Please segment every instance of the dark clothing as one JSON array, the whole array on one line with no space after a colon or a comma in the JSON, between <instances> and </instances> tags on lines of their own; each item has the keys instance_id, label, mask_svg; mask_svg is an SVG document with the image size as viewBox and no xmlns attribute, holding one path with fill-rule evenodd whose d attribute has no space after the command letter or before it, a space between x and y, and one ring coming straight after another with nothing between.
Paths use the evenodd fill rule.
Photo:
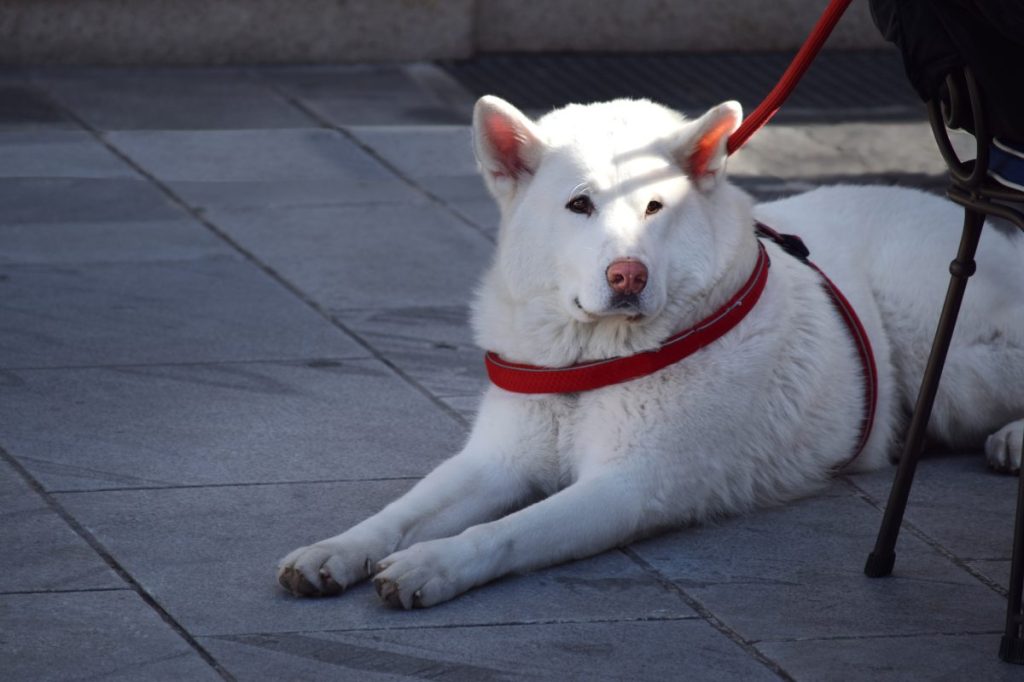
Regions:
<instances>
[{"instance_id":1,"label":"dark clothing","mask_svg":"<svg viewBox=\"0 0 1024 682\"><path fill-rule=\"evenodd\" d=\"M929 100L939 96L948 73L964 66L970 66L983 92L991 130L995 137L1024 143L1024 0L870 0L872 17L885 38L900 47L908 77L922 99Z\"/></svg>"}]
</instances>

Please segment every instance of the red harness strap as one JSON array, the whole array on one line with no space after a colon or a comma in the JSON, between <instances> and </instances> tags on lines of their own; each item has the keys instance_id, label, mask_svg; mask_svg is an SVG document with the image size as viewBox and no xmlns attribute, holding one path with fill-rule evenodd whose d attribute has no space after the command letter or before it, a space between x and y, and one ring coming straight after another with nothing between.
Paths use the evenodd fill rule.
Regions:
<instances>
[{"instance_id":1,"label":"red harness strap","mask_svg":"<svg viewBox=\"0 0 1024 682\"><path fill-rule=\"evenodd\" d=\"M853 307L838 288L820 268L808 259L809 251L800 238L794 235L780 233L758 221L754 226L758 235L772 240L786 251L806 264L817 272L822 278L824 287L848 329L853 340L863 368L865 388L864 409L865 414L857 444L852 457L836 469L841 469L854 461L864 448L871 432L877 405L878 383L877 368L869 338Z\"/></svg>"},{"instance_id":2,"label":"red harness strap","mask_svg":"<svg viewBox=\"0 0 1024 682\"><path fill-rule=\"evenodd\" d=\"M669 338L656 350L631 355L581 363L562 368L552 368L509 362L493 352L485 353L485 365L491 382L508 391L527 394L575 393L592 390L646 376L686 358L721 337L733 328L753 309L765 287L770 261L763 245L759 242L758 257L750 277L729 301L711 315L695 325ZM799 237L781 234L758 222L755 228L759 236L771 239L792 255L803 261L821 275L825 287L852 336L864 369L865 379L865 418L854 454L844 465L848 465L860 454L870 434L877 401L877 371L869 339L853 308L835 285L817 266L807 259L809 252Z\"/></svg>"}]
</instances>

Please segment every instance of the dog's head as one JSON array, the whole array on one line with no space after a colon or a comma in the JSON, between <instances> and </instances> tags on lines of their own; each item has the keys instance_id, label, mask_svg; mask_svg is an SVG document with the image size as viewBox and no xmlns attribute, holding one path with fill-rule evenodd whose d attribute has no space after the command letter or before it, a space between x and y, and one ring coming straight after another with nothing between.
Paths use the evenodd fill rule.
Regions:
<instances>
[{"instance_id":1,"label":"dog's head","mask_svg":"<svg viewBox=\"0 0 1024 682\"><path fill-rule=\"evenodd\" d=\"M621 348L567 350L568 356L617 354L655 344L676 323L662 319L668 307L678 316L679 306L712 284L722 259L716 214L731 211L717 199L723 186L727 139L742 118L738 103L725 102L692 121L669 109L645 100L623 100L559 109L534 122L510 104L496 97L483 97L476 104L473 125L475 151L484 180L502 211L502 224L491 286L500 286L507 302L518 302L518 316L552 326L568 325L578 346L593 338L618 338ZM563 341L571 336L558 331Z\"/></svg>"}]
</instances>

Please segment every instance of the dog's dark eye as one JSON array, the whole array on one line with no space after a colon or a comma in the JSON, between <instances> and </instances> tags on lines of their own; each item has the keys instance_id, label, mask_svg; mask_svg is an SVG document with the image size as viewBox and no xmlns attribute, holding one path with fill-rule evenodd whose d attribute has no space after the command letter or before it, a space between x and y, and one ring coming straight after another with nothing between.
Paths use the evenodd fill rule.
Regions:
<instances>
[{"instance_id":1,"label":"dog's dark eye","mask_svg":"<svg viewBox=\"0 0 1024 682\"><path fill-rule=\"evenodd\" d=\"M646 215L652 215L656 213L662 209L663 205L657 201L653 200L648 203L646 210Z\"/></svg>"},{"instance_id":2,"label":"dog's dark eye","mask_svg":"<svg viewBox=\"0 0 1024 682\"><path fill-rule=\"evenodd\" d=\"M580 195L570 200L566 205L567 209L575 213L583 214L588 216L592 214L594 210L594 206L588 196Z\"/></svg>"}]
</instances>

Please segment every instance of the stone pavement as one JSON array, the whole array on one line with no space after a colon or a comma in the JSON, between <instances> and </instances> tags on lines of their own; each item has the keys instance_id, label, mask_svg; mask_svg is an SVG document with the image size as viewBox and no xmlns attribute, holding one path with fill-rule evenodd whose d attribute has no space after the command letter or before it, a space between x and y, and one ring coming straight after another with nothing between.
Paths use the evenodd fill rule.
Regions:
<instances>
[{"instance_id":1,"label":"stone pavement","mask_svg":"<svg viewBox=\"0 0 1024 682\"><path fill-rule=\"evenodd\" d=\"M977 452L937 456L922 463L893 578L872 581L862 575L892 471L839 479L819 497L639 543L568 565L508 578L433 609L405 612L386 609L365 584L334 600L298 600L283 594L274 583L274 562L292 548L335 533L379 508L460 446L484 382L480 355L467 333L466 302L494 244L496 213L475 174L466 124L467 94L435 65L399 67L143 70L43 69L0 72L0 623L0 677L11 680L594 679L806 680L1019 679L1023 672L996 659L1004 609L1015 479L989 473ZM759 196L776 196L837 179L941 186L941 165L921 115L878 119L851 112L848 118L771 124L732 163L732 177Z\"/></svg>"}]
</instances>

